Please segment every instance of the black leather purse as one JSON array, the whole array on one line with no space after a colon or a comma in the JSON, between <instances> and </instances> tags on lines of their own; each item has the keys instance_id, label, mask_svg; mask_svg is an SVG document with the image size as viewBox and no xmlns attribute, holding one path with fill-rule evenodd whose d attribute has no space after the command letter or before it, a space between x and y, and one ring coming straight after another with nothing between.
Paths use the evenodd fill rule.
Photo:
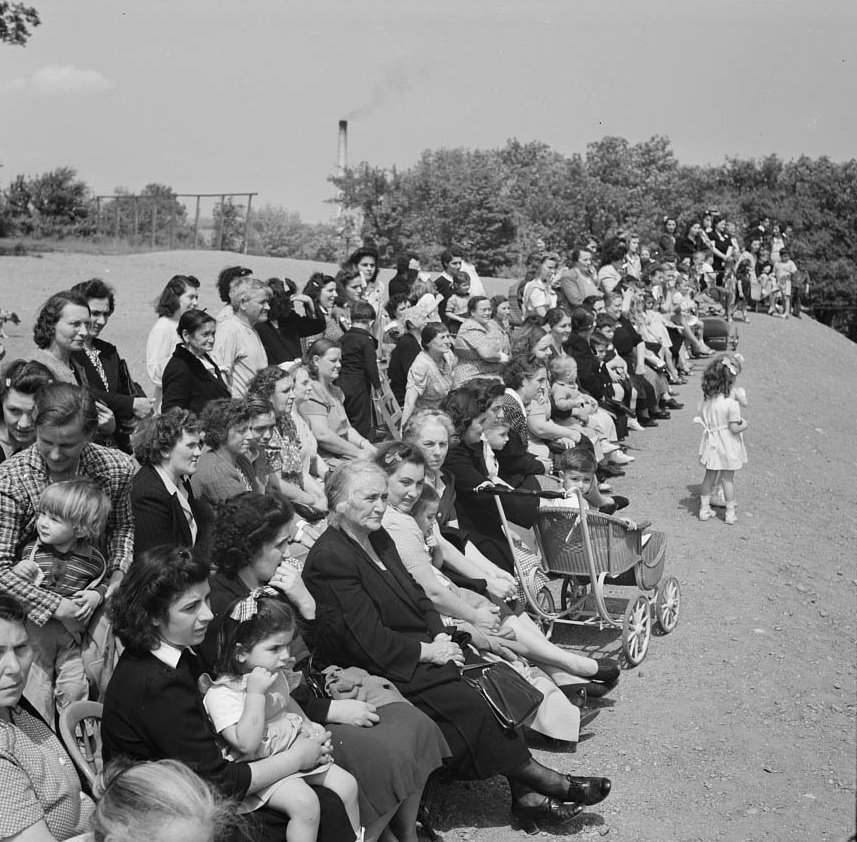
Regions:
<instances>
[{"instance_id":1,"label":"black leather purse","mask_svg":"<svg viewBox=\"0 0 857 842\"><path fill-rule=\"evenodd\" d=\"M295 502L291 503L297 515L311 524L316 523L325 518L327 514L311 505Z\"/></svg>"},{"instance_id":2,"label":"black leather purse","mask_svg":"<svg viewBox=\"0 0 857 842\"><path fill-rule=\"evenodd\" d=\"M479 692L503 729L508 731L512 731L528 722L535 714L544 697L542 693L535 688L506 663L502 662L491 663L481 662L463 666L461 672L463 680Z\"/></svg>"}]
</instances>

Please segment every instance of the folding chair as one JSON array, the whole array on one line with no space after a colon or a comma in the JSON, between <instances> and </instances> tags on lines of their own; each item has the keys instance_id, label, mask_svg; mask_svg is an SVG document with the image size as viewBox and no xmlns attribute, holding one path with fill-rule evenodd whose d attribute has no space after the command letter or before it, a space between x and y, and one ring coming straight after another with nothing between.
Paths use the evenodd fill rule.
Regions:
<instances>
[{"instance_id":1,"label":"folding chair","mask_svg":"<svg viewBox=\"0 0 857 842\"><path fill-rule=\"evenodd\" d=\"M103 714L103 705L97 702L81 701L72 703L61 712L59 719L59 734L68 753L75 765L87 780L91 789L102 768L100 726Z\"/></svg>"}]
</instances>

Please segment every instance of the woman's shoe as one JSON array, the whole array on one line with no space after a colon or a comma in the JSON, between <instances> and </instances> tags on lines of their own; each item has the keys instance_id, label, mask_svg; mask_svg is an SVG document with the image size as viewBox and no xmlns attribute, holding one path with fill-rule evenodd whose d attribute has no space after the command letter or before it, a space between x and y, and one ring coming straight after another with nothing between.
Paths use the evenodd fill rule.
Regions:
<instances>
[{"instance_id":1,"label":"woman's shoe","mask_svg":"<svg viewBox=\"0 0 857 842\"><path fill-rule=\"evenodd\" d=\"M640 418L639 423L645 428L650 428L659 426L657 422L651 418Z\"/></svg>"},{"instance_id":2,"label":"woman's shoe","mask_svg":"<svg viewBox=\"0 0 857 842\"><path fill-rule=\"evenodd\" d=\"M600 713L600 709L593 709L581 713L579 727L581 731L589 725L590 725L595 718L597 718Z\"/></svg>"},{"instance_id":3,"label":"woman's shoe","mask_svg":"<svg viewBox=\"0 0 857 842\"><path fill-rule=\"evenodd\" d=\"M612 785L609 778L599 777L578 777L570 775L566 775L569 785L566 800L577 802L590 806L601 802L609 795Z\"/></svg>"},{"instance_id":4,"label":"woman's shoe","mask_svg":"<svg viewBox=\"0 0 857 842\"><path fill-rule=\"evenodd\" d=\"M627 426L629 430L638 431L642 431L644 428L640 422L635 418L629 417L627 420Z\"/></svg>"},{"instance_id":5,"label":"woman's shoe","mask_svg":"<svg viewBox=\"0 0 857 842\"><path fill-rule=\"evenodd\" d=\"M606 659L595 659L598 666L598 672L589 678L593 680L605 683L614 683L619 680L621 673L618 663L612 660Z\"/></svg>"},{"instance_id":6,"label":"woman's shoe","mask_svg":"<svg viewBox=\"0 0 857 842\"><path fill-rule=\"evenodd\" d=\"M669 398L669 399L661 402L661 406L667 409L678 410L684 408L684 404L677 401L673 398Z\"/></svg>"},{"instance_id":7,"label":"woman's shoe","mask_svg":"<svg viewBox=\"0 0 857 842\"><path fill-rule=\"evenodd\" d=\"M587 692L586 687L580 684L561 685L559 688L572 704L578 708L583 709L587 702Z\"/></svg>"},{"instance_id":8,"label":"woman's shoe","mask_svg":"<svg viewBox=\"0 0 857 842\"><path fill-rule=\"evenodd\" d=\"M525 805L513 802L511 810L513 816L520 828L528 835L534 835L540 832L539 823L549 823L554 824L566 822L578 815L583 810L584 804L580 803L567 804L551 797L546 796L542 802L536 805Z\"/></svg>"},{"instance_id":9,"label":"woman's shoe","mask_svg":"<svg viewBox=\"0 0 857 842\"><path fill-rule=\"evenodd\" d=\"M593 681L588 684L584 685L589 699L600 698L606 695L610 692L617 686L617 682L611 683L601 683Z\"/></svg>"},{"instance_id":10,"label":"woman's shoe","mask_svg":"<svg viewBox=\"0 0 857 842\"><path fill-rule=\"evenodd\" d=\"M620 450L617 450L610 453L609 458L610 462L614 464L621 465L628 464L635 461L635 457L627 455Z\"/></svg>"}]
</instances>

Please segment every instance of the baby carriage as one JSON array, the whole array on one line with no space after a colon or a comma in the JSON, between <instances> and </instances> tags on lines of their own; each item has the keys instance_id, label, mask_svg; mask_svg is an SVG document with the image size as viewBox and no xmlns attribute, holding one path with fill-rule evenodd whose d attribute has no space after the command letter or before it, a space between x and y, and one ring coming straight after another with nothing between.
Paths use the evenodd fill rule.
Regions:
<instances>
[{"instance_id":1,"label":"baby carriage","mask_svg":"<svg viewBox=\"0 0 857 842\"><path fill-rule=\"evenodd\" d=\"M663 579L666 551L666 534L658 532L644 533L644 523L633 530L617 518L587 510L581 492L577 491L579 509L540 509L534 529L539 555L533 553L509 525L501 504L503 495L533 495L548 499L564 497L563 491L511 489L494 486L477 489L494 495L504 531L514 558L519 584L519 596L526 604L528 610L550 636L554 623L621 629L623 653L630 666L637 666L645 658L650 641L654 616L663 634L671 633L678 624L681 601L680 584L674 576ZM612 595L612 587L634 588L622 611L616 608L617 598ZM557 608L550 581L561 581L560 609ZM611 587L611 596L605 593L605 587Z\"/></svg>"}]
</instances>

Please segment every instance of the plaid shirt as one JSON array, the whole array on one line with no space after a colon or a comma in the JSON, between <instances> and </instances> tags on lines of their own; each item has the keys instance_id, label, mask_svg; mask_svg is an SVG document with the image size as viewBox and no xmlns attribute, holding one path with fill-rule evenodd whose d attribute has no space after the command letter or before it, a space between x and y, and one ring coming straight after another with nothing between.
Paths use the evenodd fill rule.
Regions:
<instances>
[{"instance_id":1,"label":"plaid shirt","mask_svg":"<svg viewBox=\"0 0 857 842\"><path fill-rule=\"evenodd\" d=\"M37 587L11 571L26 543L36 537L35 523L41 493L50 483L47 467L35 444L0 464L0 590L24 602L29 608L29 619L40 627L51 618L62 600L60 596ZM107 581L117 569L126 572L133 558L134 530L130 492L132 479L137 465L131 457L117 450L87 443L82 450L79 461L78 476L89 478L98 484L110 499L111 507L105 530L105 555L108 561Z\"/></svg>"}]
</instances>

